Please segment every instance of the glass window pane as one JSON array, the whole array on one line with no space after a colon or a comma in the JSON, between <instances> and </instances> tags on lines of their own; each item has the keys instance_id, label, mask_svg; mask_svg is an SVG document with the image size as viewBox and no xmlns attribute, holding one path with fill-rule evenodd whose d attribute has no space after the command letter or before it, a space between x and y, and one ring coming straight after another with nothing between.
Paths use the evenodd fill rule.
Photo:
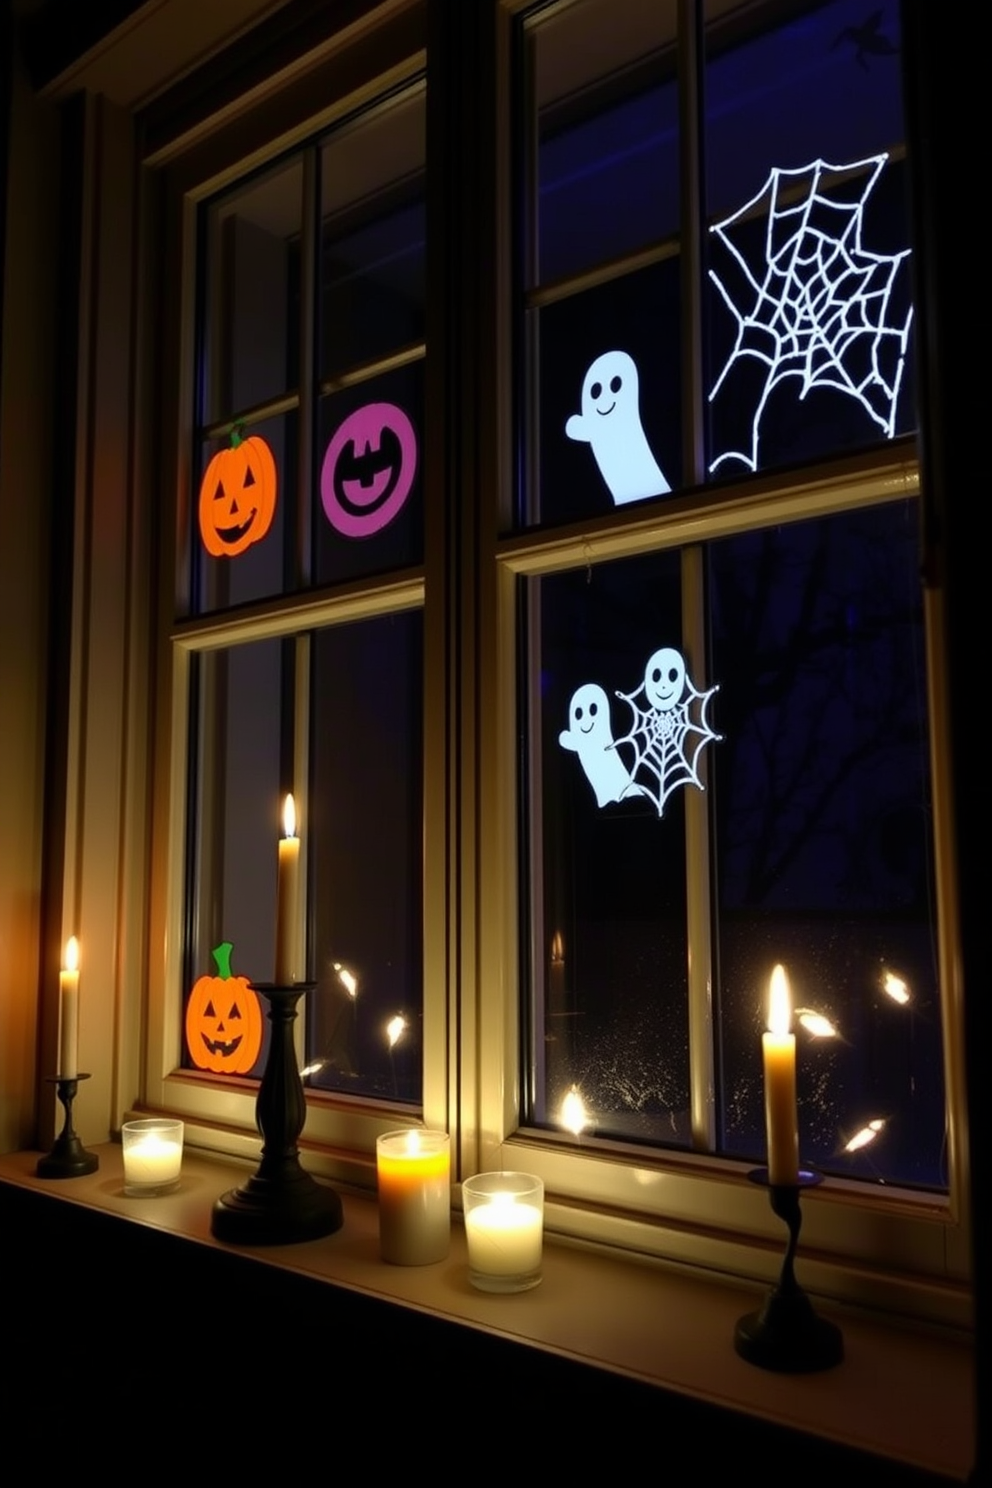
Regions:
<instances>
[{"instance_id":1,"label":"glass window pane","mask_svg":"<svg viewBox=\"0 0 992 1488\"><path fill-rule=\"evenodd\" d=\"M526 284L545 283L627 254L677 233L679 200L678 107L675 73L676 6L673 0L585 0L541 18L525 29L526 61L533 95L531 197L527 208L528 238L536 249Z\"/></svg>"},{"instance_id":2,"label":"glass window pane","mask_svg":"<svg viewBox=\"0 0 992 1488\"><path fill-rule=\"evenodd\" d=\"M425 270L424 164L425 93L420 88L337 131L321 149L321 303L319 340L321 376L326 377L423 341Z\"/></svg>"},{"instance_id":3,"label":"glass window pane","mask_svg":"<svg viewBox=\"0 0 992 1488\"><path fill-rule=\"evenodd\" d=\"M323 629L313 637L313 776L312 827L313 923L317 987L310 997L307 1054L310 1083L316 1088L420 1104L423 1054L422 1027L422 615L417 611Z\"/></svg>"},{"instance_id":4,"label":"glass window pane","mask_svg":"<svg viewBox=\"0 0 992 1488\"><path fill-rule=\"evenodd\" d=\"M298 161L268 174L211 205L205 213L205 272L200 371L200 423L210 425L297 387L298 382L300 237L302 214L302 164Z\"/></svg>"},{"instance_id":5,"label":"glass window pane","mask_svg":"<svg viewBox=\"0 0 992 1488\"><path fill-rule=\"evenodd\" d=\"M190 826L193 858L185 1006L202 976L216 977L221 982L242 976L251 981L271 980L274 972L277 844L280 833L280 725L284 672L283 642L267 640L206 654L198 659L199 684L195 693L195 783ZM246 1033L236 1045L224 986L196 993L195 1024L186 1023L185 1063L224 1076L260 1075L265 1043L248 1064L245 1056L254 1046ZM213 951L226 945L234 948L217 960Z\"/></svg>"},{"instance_id":6,"label":"glass window pane","mask_svg":"<svg viewBox=\"0 0 992 1488\"><path fill-rule=\"evenodd\" d=\"M945 1186L944 1106L930 808L927 706L916 504L907 501L714 542L710 550L713 671L718 681L721 742L711 753L718 807L719 961L723 1150L758 1160L765 1145L760 1044L771 969L779 961L788 971L795 1009L802 1158L830 1172L880 1181Z\"/></svg>"},{"instance_id":7,"label":"glass window pane","mask_svg":"<svg viewBox=\"0 0 992 1488\"><path fill-rule=\"evenodd\" d=\"M658 803L673 779L671 759L654 769L655 751L644 730L644 680L659 649L681 646L679 555L661 554L530 581L530 660L525 683L531 766L525 789L524 824L537 824L531 844L534 964L529 970L532 993L533 1076L528 1120L558 1129L572 1122L565 1098L581 1098L589 1132L683 1146L689 1139L688 1028L684 810L681 791L673 788L659 817Z\"/></svg>"},{"instance_id":8,"label":"glass window pane","mask_svg":"<svg viewBox=\"0 0 992 1488\"><path fill-rule=\"evenodd\" d=\"M712 2L708 7L705 148L708 232L708 325L709 471L720 480L783 463L798 463L910 431L915 426L910 253L900 73L899 5L889 0L868 16L856 0L809 7L783 26L779 7L730 7Z\"/></svg>"}]
</instances>

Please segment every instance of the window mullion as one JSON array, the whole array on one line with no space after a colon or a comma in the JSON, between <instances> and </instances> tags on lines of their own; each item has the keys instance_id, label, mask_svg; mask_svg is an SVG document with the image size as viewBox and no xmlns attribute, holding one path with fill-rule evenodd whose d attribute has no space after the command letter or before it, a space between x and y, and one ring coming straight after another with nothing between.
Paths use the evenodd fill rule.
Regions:
<instances>
[{"instance_id":1,"label":"window mullion","mask_svg":"<svg viewBox=\"0 0 992 1488\"><path fill-rule=\"evenodd\" d=\"M699 486L705 481L705 460L702 339L703 154L702 101L702 0L678 0L678 44L681 176L680 192L682 398L683 467L686 479ZM692 1146L697 1150L712 1151L715 1145L715 1118L712 995L712 966L709 796L705 792L687 791L685 804L686 900L688 959L690 1101ZM682 625L684 654L690 673L703 686L707 653L703 549L698 546L685 548L682 558ZM701 773L705 784L706 759L701 759Z\"/></svg>"}]
</instances>

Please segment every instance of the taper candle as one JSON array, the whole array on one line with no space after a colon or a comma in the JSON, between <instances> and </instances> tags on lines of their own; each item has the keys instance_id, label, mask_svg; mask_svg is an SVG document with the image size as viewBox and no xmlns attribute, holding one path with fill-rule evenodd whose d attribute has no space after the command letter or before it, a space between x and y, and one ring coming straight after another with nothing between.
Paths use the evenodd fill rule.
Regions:
<instances>
[{"instance_id":1,"label":"taper candle","mask_svg":"<svg viewBox=\"0 0 992 1488\"><path fill-rule=\"evenodd\" d=\"M302 979L302 967L300 963L301 927L299 919L299 860L300 842L297 832L295 806L292 794L288 794L285 801L283 817L284 835L278 845L278 861L276 927L275 984L288 986Z\"/></svg>"},{"instance_id":2,"label":"taper candle","mask_svg":"<svg viewBox=\"0 0 992 1488\"><path fill-rule=\"evenodd\" d=\"M71 935L65 947L64 966L60 973L60 1045L58 1074L64 1078L75 1078L78 1073L78 1011L79 989L79 949L77 937Z\"/></svg>"},{"instance_id":3,"label":"taper candle","mask_svg":"<svg viewBox=\"0 0 992 1488\"><path fill-rule=\"evenodd\" d=\"M784 968L777 964L772 973L769 999L768 1030L762 1038L764 1072L768 1177L772 1185L796 1185L799 1167L796 1091L796 1065L795 1036L790 1032L791 1008L789 985Z\"/></svg>"}]
</instances>

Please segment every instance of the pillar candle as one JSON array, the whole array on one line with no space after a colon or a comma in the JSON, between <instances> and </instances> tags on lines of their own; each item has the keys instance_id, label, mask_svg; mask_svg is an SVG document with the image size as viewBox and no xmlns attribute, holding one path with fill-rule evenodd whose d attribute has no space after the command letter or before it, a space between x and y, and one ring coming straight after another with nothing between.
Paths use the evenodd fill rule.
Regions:
<instances>
[{"instance_id":1,"label":"pillar candle","mask_svg":"<svg viewBox=\"0 0 992 1488\"><path fill-rule=\"evenodd\" d=\"M275 980L276 985L287 986L303 978L300 962L301 926L299 916L299 858L300 842L296 832L295 805L291 794L286 797L284 809L284 835L278 845L278 860L276 930Z\"/></svg>"},{"instance_id":2,"label":"pillar candle","mask_svg":"<svg viewBox=\"0 0 992 1488\"><path fill-rule=\"evenodd\" d=\"M395 1264L414 1265L434 1263L447 1257L450 1238L450 1145L448 1133L412 1129L384 1134L377 1139L377 1163L380 1245L382 1258Z\"/></svg>"},{"instance_id":3,"label":"pillar candle","mask_svg":"<svg viewBox=\"0 0 992 1488\"><path fill-rule=\"evenodd\" d=\"M769 1002L768 1029L762 1038L763 1053L769 1183L776 1185L795 1185L798 1181L798 1147L795 1036L789 1032L791 1013L789 987L784 968L777 964L772 973Z\"/></svg>"},{"instance_id":4,"label":"pillar candle","mask_svg":"<svg viewBox=\"0 0 992 1488\"><path fill-rule=\"evenodd\" d=\"M79 951L77 937L71 936L65 946L64 967L60 973L60 1045L58 1074L64 1078L75 1078L78 1073L78 1039Z\"/></svg>"}]
</instances>

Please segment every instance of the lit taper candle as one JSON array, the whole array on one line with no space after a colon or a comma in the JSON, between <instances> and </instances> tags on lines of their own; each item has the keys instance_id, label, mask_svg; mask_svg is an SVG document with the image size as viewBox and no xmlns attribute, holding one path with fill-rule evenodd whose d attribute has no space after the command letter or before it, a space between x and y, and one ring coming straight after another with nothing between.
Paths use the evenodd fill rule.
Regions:
<instances>
[{"instance_id":1,"label":"lit taper candle","mask_svg":"<svg viewBox=\"0 0 992 1488\"><path fill-rule=\"evenodd\" d=\"M799 1179L795 1036L790 1032L791 1006L789 985L784 968L776 964L771 977L767 1031L762 1038L763 1052L768 1170L769 1182L774 1185L796 1185Z\"/></svg>"},{"instance_id":2,"label":"lit taper candle","mask_svg":"<svg viewBox=\"0 0 992 1488\"><path fill-rule=\"evenodd\" d=\"M276 929L275 984L286 987L303 978L300 963L301 927L299 921L299 860L300 842L297 832L294 798L290 793L285 800L283 816L284 835L278 845L278 861Z\"/></svg>"},{"instance_id":3,"label":"lit taper candle","mask_svg":"<svg viewBox=\"0 0 992 1488\"><path fill-rule=\"evenodd\" d=\"M78 1071L79 947L77 938L72 935L66 943L63 968L60 972L60 1046L58 1074L64 1078L76 1078Z\"/></svg>"}]
</instances>

